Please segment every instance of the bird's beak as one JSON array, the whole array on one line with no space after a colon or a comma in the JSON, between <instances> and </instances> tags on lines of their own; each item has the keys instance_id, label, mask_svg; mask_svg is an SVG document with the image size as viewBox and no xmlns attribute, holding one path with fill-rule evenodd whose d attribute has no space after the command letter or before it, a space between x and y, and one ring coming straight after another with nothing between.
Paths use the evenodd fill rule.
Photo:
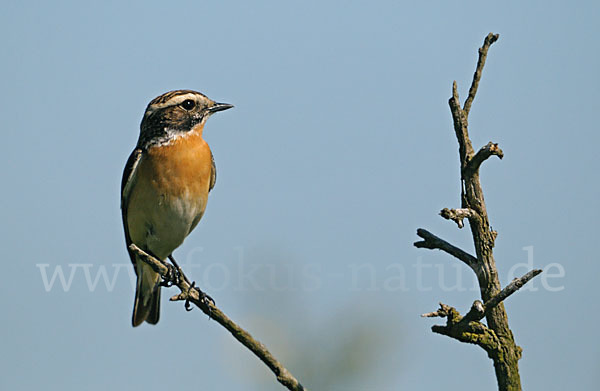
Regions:
<instances>
[{"instance_id":1,"label":"bird's beak","mask_svg":"<svg viewBox=\"0 0 600 391\"><path fill-rule=\"evenodd\" d=\"M233 105L226 103L215 103L212 107L208 108L208 112L212 114L213 113L226 110L234 107Z\"/></svg>"}]
</instances>

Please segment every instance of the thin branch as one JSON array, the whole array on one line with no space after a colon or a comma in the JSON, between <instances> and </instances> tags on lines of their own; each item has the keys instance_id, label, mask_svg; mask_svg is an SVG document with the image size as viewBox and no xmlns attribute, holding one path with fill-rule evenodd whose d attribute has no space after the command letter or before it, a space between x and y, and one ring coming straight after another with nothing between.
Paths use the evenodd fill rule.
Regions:
<instances>
[{"instance_id":1,"label":"thin branch","mask_svg":"<svg viewBox=\"0 0 600 391\"><path fill-rule=\"evenodd\" d=\"M440 215L445 219L454 221L457 225L459 229L464 227L463 219L466 218L470 219L474 218L478 219L480 218L477 212L470 208L452 209L445 208L440 211Z\"/></svg>"},{"instance_id":2,"label":"thin branch","mask_svg":"<svg viewBox=\"0 0 600 391\"><path fill-rule=\"evenodd\" d=\"M439 302L440 307L437 311L423 314L422 313L421 317L446 317L451 313L452 307L449 306L440 302L440 304Z\"/></svg>"},{"instance_id":3,"label":"thin branch","mask_svg":"<svg viewBox=\"0 0 600 391\"><path fill-rule=\"evenodd\" d=\"M141 260L150 265L155 272L159 274L164 278L168 274L169 270L166 264L162 262L154 257L148 254L142 250L136 245L132 243L129 247L129 249L135 252L140 256Z\"/></svg>"},{"instance_id":4,"label":"thin branch","mask_svg":"<svg viewBox=\"0 0 600 391\"><path fill-rule=\"evenodd\" d=\"M438 311L421 314L421 317L431 318L432 317L445 317L446 315L446 313L440 310L436 310Z\"/></svg>"},{"instance_id":5,"label":"thin branch","mask_svg":"<svg viewBox=\"0 0 600 391\"><path fill-rule=\"evenodd\" d=\"M140 256L140 259L148 264L167 282L177 285L181 292L177 295L171 297L171 301L185 300L193 303L211 318L228 330L237 340L250 350L262 361L268 366L275 375L278 381L288 389L294 391L302 391L306 390L291 373L280 363L273 356L263 344L256 340L246 331L239 326L228 317L217 307L211 301L202 299L199 291L189 284L189 280L180 268L177 268L181 278L174 278L169 272L169 267L159 260L146 253L134 244L130 244L129 248Z\"/></svg>"},{"instance_id":6,"label":"thin branch","mask_svg":"<svg viewBox=\"0 0 600 391\"><path fill-rule=\"evenodd\" d=\"M496 295L491 298L483 305L478 299L473 304L470 311L465 316L463 320L467 322L470 321L478 321L490 313L491 310L502 302L511 295L517 291L533 278L543 272L541 269L534 269L519 278L516 278Z\"/></svg>"},{"instance_id":7,"label":"thin branch","mask_svg":"<svg viewBox=\"0 0 600 391\"><path fill-rule=\"evenodd\" d=\"M465 169L467 162L471 159L474 154L474 152L468 133L468 127L466 113L461 109L456 80L455 82L454 80L452 88L452 96L449 100L449 104L451 111L455 133L459 144L459 152L461 164L461 172Z\"/></svg>"},{"instance_id":8,"label":"thin branch","mask_svg":"<svg viewBox=\"0 0 600 391\"><path fill-rule=\"evenodd\" d=\"M478 61L469 92L468 96L464 104L463 110L467 118L469 113L473 101L475 97L482 74L483 67L484 67L488 52L489 48L492 44L498 40L499 35L490 33L486 37L483 45L479 50L479 56Z\"/></svg>"},{"instance_id":9,"label":"thin branch","mask_svg":"<svg viewBox=\"0 0 600 391\"><path fill-rule=\"evenodd\" d=\"M541 269L535 269L530 271L521 277L520 278L516 278L508 285L498 294L493 297L484 304L486 313L493 308L524 286L528 282L533 278L543 272Z\"/></svg>"},{"instance_id":10,"label":"thin branch","mask_svg":"<svg viewBox=\"0 0 600 391\"><path fill-rule=\"evenodd\" d=\"M474 174L479 168L482 163L490 157L496 155L500 160L504 157L503 151L499 148L497 143L490 142L482 147L467 163L463 171L463 179Z\"/></svg>"},{"instance_id":11,"label":"thin branch","mask_svg":"<svg viewBox=\"0 0 600 391\"><path fill-rule=\"evenodd\" d=\"M423 241L415 242L414 246L418 248L437 249L441 250L464 262L475 271L477 272L477 259L463 250L455 246L436 236L424 229L418 229L417 232L418 236L424 239Z\"/></svg>"}]
</instances>

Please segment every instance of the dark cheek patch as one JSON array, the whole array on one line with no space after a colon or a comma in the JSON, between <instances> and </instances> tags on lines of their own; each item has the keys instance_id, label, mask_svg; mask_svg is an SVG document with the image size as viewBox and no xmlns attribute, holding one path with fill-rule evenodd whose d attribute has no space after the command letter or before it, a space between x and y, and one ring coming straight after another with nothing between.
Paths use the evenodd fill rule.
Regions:
<instances>
[{"instance_id":1,"label":"dark cheek patch","mask_svg":"<svg viewBox=\"0 0 600 391\"><path fill-rule=\"evenodd\" d=\"M147 118L142 121L142 131L138 142L138 146L144 148L154 144L164 142L168 136L166 129L182 133L190 131L195 124L191 113L183 111L184 110L176 106L162 109L157 111Z\"/></svg>"}]
</instances>

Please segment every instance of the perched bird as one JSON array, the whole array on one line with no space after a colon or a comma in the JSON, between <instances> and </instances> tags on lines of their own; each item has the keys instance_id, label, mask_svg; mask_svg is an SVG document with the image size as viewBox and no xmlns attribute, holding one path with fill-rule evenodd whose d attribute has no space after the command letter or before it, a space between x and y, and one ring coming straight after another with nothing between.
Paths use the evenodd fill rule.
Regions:
<instances>
[{"instance_id":1,"label":"perched bird","mask_svg":"<svg viewBox=\"0 0 600 391\"><path fill-rule=\"evenodd\" d=\"M231 104L217 103L199 92L188 90L176 90L164 94L152 100L147 107L142 122L138 141L126 164L123 174L121 190L121 209L126 241L130 257L137 275L137 281L132 323L134 327L144 322L155 324L159 321L161 276L129 250L129 245L133 243L146 252L163 261L167 259L199 222L205 211L208 195L216 180L216 169L211 150L202 135L205 122L213 113L231 108Z\"/></svg>"}]
</instances>

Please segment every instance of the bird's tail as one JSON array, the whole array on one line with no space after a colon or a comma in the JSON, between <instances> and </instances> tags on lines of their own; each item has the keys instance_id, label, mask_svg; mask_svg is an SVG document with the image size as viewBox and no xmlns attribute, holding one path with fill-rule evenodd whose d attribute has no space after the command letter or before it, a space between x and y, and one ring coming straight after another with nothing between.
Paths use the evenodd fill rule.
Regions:
<instances>
[{"instance_id":1,"label":"bird's tail","mask_svg":"<svg viewBox=\"0 0 600 391\"><path fill-rule=\"evenodd\" d=\"M132 323L133 327L138 326L145 321L151 324L155 324L159 321L160 309L160 275L153 270L149 265L138 259L136 263L137 271L137 285L133 312Z\"/></svg>"}]
</instances>

